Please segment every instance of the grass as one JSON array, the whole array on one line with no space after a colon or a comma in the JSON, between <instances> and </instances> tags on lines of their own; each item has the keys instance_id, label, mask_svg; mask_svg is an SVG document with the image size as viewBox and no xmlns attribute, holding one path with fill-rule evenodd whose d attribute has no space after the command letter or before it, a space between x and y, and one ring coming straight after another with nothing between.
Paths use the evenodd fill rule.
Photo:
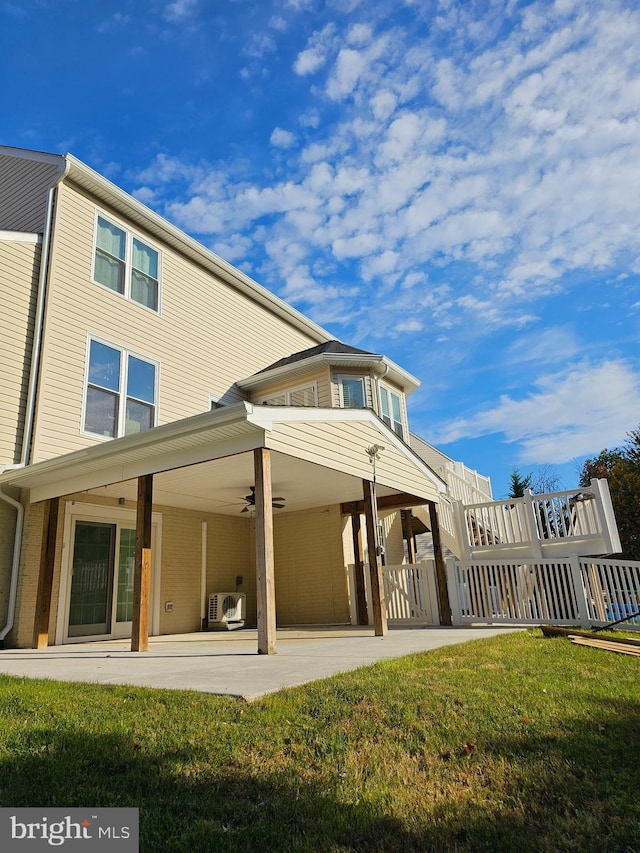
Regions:
<instances>
[{"instance_id":1,"label":"grass","mask_svg":"<svg viewBox=\"0 0 640 853\"><path fill-rule=\"evenodd\" d=\"M572 645L565 638L543 638L537 630L437 650L383 663L250 703L195 693L57 683L0 677L0 806L139 806L141 823L141 851L314 851L522 851L626 851L640 851L640 705L640 660Z\"/></svg>"}]
</instances>

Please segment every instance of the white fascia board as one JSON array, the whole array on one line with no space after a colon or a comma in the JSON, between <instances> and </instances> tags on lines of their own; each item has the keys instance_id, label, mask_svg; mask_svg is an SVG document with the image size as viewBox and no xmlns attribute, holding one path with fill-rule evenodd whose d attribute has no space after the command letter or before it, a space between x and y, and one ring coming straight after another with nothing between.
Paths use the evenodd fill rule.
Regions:
<instances>
[{"instance_id":1,"label":"white fascia board","mask_svg":"<svg viewBox=\"0 0 640 853\"><path fill-rule=\"evenodd\" d=\"M49 483L70 479L74 466L80 466L88 462L94 463L98 469L112 470L116 467L121 468L131 463L124 461L128 454L148 448L149 451L158 450L162 444L168 444L173 440L184 438L206 432L210 434L212 429L239 423L247 423L248 404L243 402L223 409L214 410L176 421L133 435L107 441L24 467L0 473L0 485L7 483L20 487L32 488L32 484ZM208 445L211 449L211 440L209 436ZM161 453L157 453L158 457L165 458Z\"/></svg>"},{"instance_id":2,"label":"white fascia board","mask_svg":"<svg viewBox=\"0 0 640 853\"><path fill-rule=\"evenodd\" d=\"M58 166L62 171L65 167L65 155L61 155L20 148L16 148L9 146L0 146L0 156L7 156L22 159L27 159Z\"/></svg>"},{"instance_id":3,"label":"white fascia board","mask_svg":"<svg viewBox=\"0 0 640 853\"><path fill-rule=\"evenodd\" d=\"M42 244L42 233L22 232L6 230L0 230L0 241L7 242L30 244Z\"/></svg>"},{"instance_id":4,"label":"white fascia board","mask_svg":"<svg viewBox=\"0 0 640 853\"><path fill-rule=\"evenodd\" d=\"M197 255L200 262L227 283L284 319L303 332L319 342L325 342L336 338L331 334L257 282L155 212L72 155L67 153L66 157L71 166L70 178L74 178L74 171L81 175L93 185L94 192L100 197L107 195L116 198L133 220L144 226L151 223L156 229L160 229L184 247L189 253Z\"/></svg>"},{"instance_id":5,"label":"white fascia board","mask_svg":"<svg viewBox=\"0 0 640 853\"><path fill-rule=\"evenodd\" d=\"M287 376L299 375L316 369L320 366L349 368L355 366L370 365L381 379L387 377L401 386L407 395L420 386L420 381L391 360L385 356L376 354L336 353L320 353L310 357L255 374L245 379L237 381L236 385L243 389L255 389Z\"/></svg>"},{"instance_id":6,"label":"white fascia board","mask_svg":"<svg viewBox=\"0 0 640 853\"><path fill-rule=\"evenodd\" d=\"M447 493L447 484L370 409L343 409L337 408L256 406L246 404L250 409L246 419L268 433L272 431L277 423L294 423L298 422L311 423L360 423L372 425L381 433L381 439L392 445L418 468L427 478L433 482L439 492Z\"/></svg>"}]
</instances>

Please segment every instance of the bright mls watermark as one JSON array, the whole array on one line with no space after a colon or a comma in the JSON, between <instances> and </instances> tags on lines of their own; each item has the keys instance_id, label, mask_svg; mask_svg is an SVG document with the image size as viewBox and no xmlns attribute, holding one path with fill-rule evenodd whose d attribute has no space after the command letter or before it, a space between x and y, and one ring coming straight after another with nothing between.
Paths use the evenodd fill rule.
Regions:
<instances>
[{"instance_id":1,"label":"bright mls watermark","mask_svg":"<svg viewBox=\"0 0 640 853\"><path fill-rule=\"evenodd\" d=\"M71 808L0 808L0 851L49 851L53 848L75 851L112 851L120 853L139 853L139 810L135 808Z\"/></svg>"}]
</instances>

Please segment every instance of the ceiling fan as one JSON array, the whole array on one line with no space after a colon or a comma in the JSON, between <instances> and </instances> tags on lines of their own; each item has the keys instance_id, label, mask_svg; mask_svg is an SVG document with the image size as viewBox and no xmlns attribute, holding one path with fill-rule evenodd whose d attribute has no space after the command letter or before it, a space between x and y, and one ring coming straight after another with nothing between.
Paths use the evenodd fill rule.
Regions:
<instances>
[{"instance_id":1,"label":"ceiling fan","mask_svg":"<svg viewBox=\"0 0 640 853\"><path fill-rule=\"evenodd\" d=\"M255 494L255 486L250 486L250 493L239 499L246 501L246 504L240 512L244 513L256 510L255 509L255 503L256 499ZM279 509L284 508L284 501L287 500L283 497L275 496L272 499L272 507L275 509Z\"/></svg>"}]
</instances>

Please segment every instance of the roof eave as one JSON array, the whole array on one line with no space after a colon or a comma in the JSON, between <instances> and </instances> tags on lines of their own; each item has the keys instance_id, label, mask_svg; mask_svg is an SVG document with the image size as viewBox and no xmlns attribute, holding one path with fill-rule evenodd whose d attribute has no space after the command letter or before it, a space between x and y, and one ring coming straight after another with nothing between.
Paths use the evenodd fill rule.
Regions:
<instances>
[{"instance_id":1,"label":"roof eave","mask_svg":"<svg viewBox=\"0 0 640 853\"><path fill-rule=\"evenodd\" d=\"M321 353L309 358L264 371L236 382L237 386L244 390L255 390L268 385L285 377L302 375L323 366L351 368L361 365L369 365L380 379L387 377L398 384L403 390L407 396L420 386L420 381L385 356L375 354Z\"/></svg>"}]
</instances>

